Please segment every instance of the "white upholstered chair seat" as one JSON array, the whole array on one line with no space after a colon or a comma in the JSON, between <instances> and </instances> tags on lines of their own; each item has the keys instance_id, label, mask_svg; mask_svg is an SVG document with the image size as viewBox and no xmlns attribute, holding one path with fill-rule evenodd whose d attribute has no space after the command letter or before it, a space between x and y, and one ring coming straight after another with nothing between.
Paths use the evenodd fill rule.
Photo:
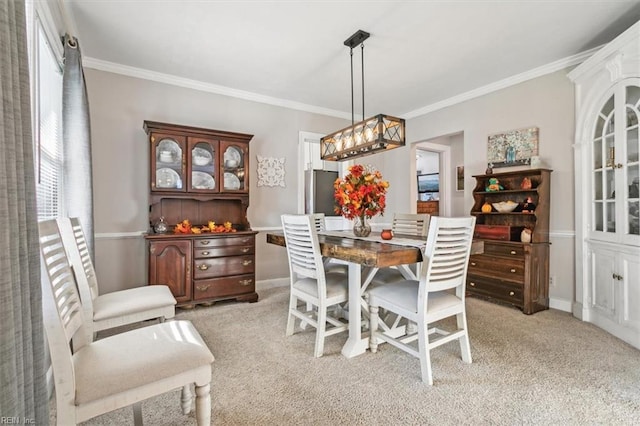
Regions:
<instances>
[{"instance_id":1,"label":"white upholstered chair seat","mask_svg":"<svg viewBox=\"0 0 640 426\"><path fill-rule=\"evenodd\" d=\"M402 312L407 319L413 321L417 321L418 307L418 297L419 281L409 280L411 281L398 282L391 286L385 286L377 287L369 291L369 302L374 305L397 312ZM435 313L461 306L461 300L454 294L445 291L429 293L427 308L427 313ZM427 318L431 319L428 314Z\"/></svg>"},{"instance_id":2,"label":"white upholstered chair seat","mask_svg":"<svg viewBox=\"0 0 640 426\"><path fill-rule=\"evenodd\" d=\"M344 275L337 273L325 273L326 285L326 298L331 299L340 298L344 299L348 297L348 284L345 280ZM309 295L315 298L319 298L318 291L318 287L316 279L310 278L304 278L297 281L293 284L293 288Z\"/></svg>"},{"instance_id":3,"label":"white upholstered chair seat","mask_svg":"<svg viewBox=\"0 0 640 426\"><path fill-rule=\"evenodd\" d=\"M138 400L153 396L158 393L155 384L162 381L175 382L175 389L180 388L185 382L198 382L198 376L209 375L214 357L191 323L187 321L173 321L141 328L95 341L73 354L73 362L76 379L76 404L80 405L117 396L121 399L126 398L128 393L134 394L137 398L121 405L128 405ZM167 351L168 346L173 349Z\"/></svg>"},{"instance_id":4,"label":"white upholstered chair seat","mask_svg":"<svg viewBox=\"0 0 640 426\"><path fill-rule=\"evenodd\" d=\"M162 286L150 285L152 286L138 287L100 295L93 301L94 305L94 313L93 317L94 321L99 322L146 311L157 311L157 314L150 313L148 317L153 318L161 317L172 318L175 312L175 299L167 286Z\"/></svg>"}]
</instances>

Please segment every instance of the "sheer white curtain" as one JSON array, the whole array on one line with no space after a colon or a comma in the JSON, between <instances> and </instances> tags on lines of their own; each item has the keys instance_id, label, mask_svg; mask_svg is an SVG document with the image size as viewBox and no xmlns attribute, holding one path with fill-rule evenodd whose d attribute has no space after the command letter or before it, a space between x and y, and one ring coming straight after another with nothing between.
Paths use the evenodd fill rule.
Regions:
<instances>
[{"instance_id":1,"label":"sheer white curtain","mask_svg":"<svg viewBox=\"0 0 640 426\"><path fill-rule=\"evenodd\" d=\"M0 415L3 419L16 418L21 422L47 425L49 421L45 373L45 353L43 333L40 276L40 260L38 238L36 196L31 124L30 93L25 12L25 2L21 0L0 0L0 93L2 100L0 107L0 202L0 222L3 227L0 237L0 340Z\"/></svg>"},{"instance_id":2,"label":"sheer white curtain","mask_svg":"<svg viewBox=\"0 0 640 426\"><path fill-rule=\"evenodd\" d=\"M91 258L95 261L94 248L93 202L92 189L92 164L90 130L89 107L84 75L82 65L82 59L79 42L76 38L66 35L64 41L63 103L63 133L64 159L63 188L65 208L64 212L65 216L74 217L79 217L84 230Z\"/></svg>"}]
</instances>

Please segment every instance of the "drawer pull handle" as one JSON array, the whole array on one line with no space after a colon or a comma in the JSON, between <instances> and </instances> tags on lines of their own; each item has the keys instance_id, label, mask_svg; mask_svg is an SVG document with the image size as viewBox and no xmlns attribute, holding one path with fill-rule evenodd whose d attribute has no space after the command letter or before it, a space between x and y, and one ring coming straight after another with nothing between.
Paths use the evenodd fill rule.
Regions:
<instances>
[{"instance_id":1,"label":"drawer pull handle","mask_svg":"<svg viewBox=\"0 0 640 426\"><path fill-rule=\"evenodd\" d=\"M242 248L242 253L246 253L250 251L250 248L248 247Z\"/></svg>"},{"instance_id":2,"label":"drawer pull handle","mask_svg":"<svg viewBox=\"0 0 640 426\"><path fill-rule=\"evenodd\" d=\"M511 255L515 255L518 253L514 250L511 250L510 253Z\"/></svg>"},{"instance_id":3,"label":"drawer pull handle","mask_svg":"<svg viewBox=\"0 0 640 426\"><path fill-rule=\"evenodd\" d=\"M468 283L471 285L469 286L475 287L475 283L473 282Z\"/></svg>"},{"instance_id":4,"label":"drawer pull handle","mask_svg":"<svg viewBox=\"0 0 640 426\"><path fill-rule=\"evenodd\" d=\"M210 241L208 240L204 240L200 241L201 246L202 245L206 245L210 244Z\"/></svg>"},{"instance_id":5,"label":"drawer pull handle","mask_svg":"<svg viewBox=\"0 0 640 426\"><path fill-rule=\"evenodd\" d=\"M476 266L476 262L471 262L471 266Z\"/></svg>"},{"instance_id":6,"label":"drawer pull handle","mask_svg":"<svg viewBox=\"0 0 640 426\"><path fill-rule=\"evenodd\" d=\"M211 254L210 253L209 251L203 251L201 254L206 256L207 255Z\"/></svg>"},{"instance_id":7,"label":"drawer pull handle","mask_svg":"<svg viewBox=\"0 0 640 426\"><path fill-rule=\"evenodd\" d=\"M251 264L252 264L252 260L244 260L242 263L243 266L247 266Z\"/></svg>"},{"instance_id":8,"label":"drawer pull handle","mask_svg":"<svg viewBox=\"0 0 640 426\"><path fill-rule=\"evenodd\" d=\"M509 271L512 273L516 273L516 269L513 268Z\"/></svg>"},{"instance_id":9,"label":"drawer pull handle","mask_svg":"<svg viewBox=\"0 0 640 426\"><path fill-rule=\"evenodd\" d=\"M514 296L515 293L512 291L510 292L509 293L510 296Z\"/></svg>"},{"instance_id":10,"label":"drawer pull handle","mask_svg":"<svg viewBox=\"0 0 640 426\"><path fill-rule=\"evenodd\" d=\"M203 263L203 264L198 265L198 269L202 271L205 271L209 269L209 266L208 265Z\"/></svg>"},{"instance_id":11,"label":"drawer pull handle","mask_svg":"<svg viewBox=\"0 0 640 426\"><path fill-rule=\"evenodd\" d=\"M242 285L246 286L251 284L252 283L252 279L243 279L245 280L241 280L240 279L239 284Z\"/></svg>"},{"instance_id":12,"label":"drawer pull handle","mask_svg":"<svg viewBox=\"0 0 640 426\"><path fill-rule=\"evenodd\" d=\"M244 238L243 240L242 238L242 243L246 243L250 241L252 239L248 238Z\"/></svg>"},{"instance_id":13,"label":"drawer pull handle","mask_svg":"<svg viewBox=\"0 0 640 426\"><path fill-rule=\"evenodd\" d=\"M211 284L206 284L208 285L200 285L196 286L196 289L199 291L204 291L208 290L211 286Z\"/></svg>"}]
</instances>

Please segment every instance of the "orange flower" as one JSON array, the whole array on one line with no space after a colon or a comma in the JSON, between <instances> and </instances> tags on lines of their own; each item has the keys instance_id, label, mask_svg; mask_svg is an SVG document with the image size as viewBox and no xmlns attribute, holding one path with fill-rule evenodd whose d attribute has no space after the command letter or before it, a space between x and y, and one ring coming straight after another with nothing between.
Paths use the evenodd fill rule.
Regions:
<instances>
[{"instance_id":1,"label":"orange flower","mask_svg":"<svg viewBox=\"0 0 640 426\"><path fill-rule=\"evenodd\" d=\"M378 214L383 214L386 206L386 193L389 183L383 180L381 173L370 166L365 167L361 165L354 165L349 168L349 173L345 176L344 180L339 178L334 182L334 198L336 202L335 212L349 219L353 219L357 217L365 218L370 218Z\"/></svg>"}]
</instances>

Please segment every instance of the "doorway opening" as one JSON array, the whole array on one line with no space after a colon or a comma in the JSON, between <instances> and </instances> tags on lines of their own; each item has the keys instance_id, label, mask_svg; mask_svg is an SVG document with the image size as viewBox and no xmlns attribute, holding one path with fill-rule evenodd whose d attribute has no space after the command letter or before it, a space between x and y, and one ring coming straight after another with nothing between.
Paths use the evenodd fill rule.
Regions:
<instances>
[{"instance_id":1,"label":"doorway opening","mask_svg":"<svg viewBox=\"0 0 640 426\"><path fill-rule=\"evenodd\" d=\"M464 132L459 132L413 143L410 152L412 162L415 166L412 170L412 177L411 202L416 208L417 213L428 213L433 215L450 216L464 216L464 190L457 190L456 179L456 167L464 165Z\"/></svg>"}]
</instances>

